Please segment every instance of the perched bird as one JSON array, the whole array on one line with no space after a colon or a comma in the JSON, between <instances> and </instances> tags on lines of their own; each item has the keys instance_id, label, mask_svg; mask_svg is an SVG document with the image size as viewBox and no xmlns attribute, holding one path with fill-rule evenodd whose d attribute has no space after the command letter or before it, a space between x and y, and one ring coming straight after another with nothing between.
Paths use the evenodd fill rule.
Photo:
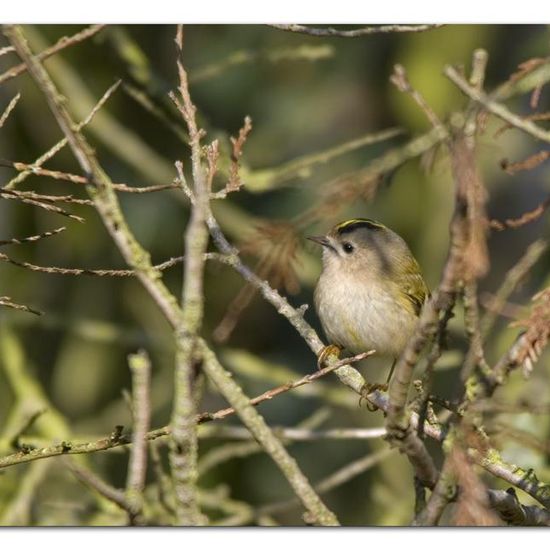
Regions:
<instances>
[{"instance_id":1,"label":"perched bird","mask_svg":"<svg viewBox=\"0 0 550 550\"><path fill-rule=\"evenodd\" d=\"M322 325L331 346L327 346L319 356L320 366L328 354L344 350L356 354L373 349L380 355L391 357L393 361L388 380L391 376L395 362L405 347L415 328L422 306L429 293L418 264L404 240L396 233L380 223L369 219L358 218L345 221L334 226L326 236L307 237L323 247L322 255L323 267L314 295L315 306ZM387 384L370 384L370 389L387 387Z\"/></svg>"}]
</instances>

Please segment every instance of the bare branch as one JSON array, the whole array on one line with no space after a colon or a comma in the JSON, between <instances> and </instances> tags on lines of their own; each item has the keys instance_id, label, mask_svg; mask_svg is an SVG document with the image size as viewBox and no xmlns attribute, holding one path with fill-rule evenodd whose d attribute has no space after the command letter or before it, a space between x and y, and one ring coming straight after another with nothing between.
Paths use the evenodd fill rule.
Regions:
<instances>
[{"instance_id":1,"label":"bare branch","mask_svg":"<svg viewBox=\"0 0 550 550\"><path fill-rule=\"evenodd\" d=\"M502 231L508 228L515 229L532 222L540 218L550 206L550 196L549 196L533 210L524 213L518 218L507 219L502 221L496 220L490 220L489 224L491 228Z\"/></svg>"},{"instance_id":2,"label":"bare branch","mask_svg":"<svg viewBox=\"0 0 550 550\"><path fill-rule=\"evenodd\" d=\"M94 269L68 268L49 266L40 266L27 262L18 261L0 252L0 261L4 261L16 266L31 270L32 271L50 274L77 276L85 275L86 276L113 277L133 277L138 275L137 271L133 269L129 270L117 269ZM171 258L160 264L152 266L156 270L161 271L165 270L181 263L184 261L184 256ZM211 254L207 257L213 257Z\"/></svg>"},{"instance_id":3,"label":"bare branch","mask_svg":"<svg viewBox=\"0 0 550 550\"><path fill-rule=\"evenodd\" d=\"M92 183L90 179L85 177L64 172L45 169L35 164L31 165L19 162L13 162L0 159L0 166L4 166L13 168L23 173L31 173L38 176L50 177L54 179L82 185L87 185ZM112 188L120 192L135 193L148 193L179 188L178 183L165 184L142 187L136 187L123 183L112 183ZM10 189L7 185L4 189Z\"/></svg>"},{"instance_id":4,"label":"bare branch","mask_svg":"<svg viewBox=\"0 0 550 550\"><path fill-rule=\"evenodd\" d=\"M31 308L25 305L20 304L13 302L11 298L7 296L0 296L0 306L8 307L9 308L27 312L32 313L38 316L43 315L43 312Z\"/></svg>"},{"instance_id":5,"label":"bare branch","mask_svg":"<svg viewBox=\"0 0 550 550\"><path fill-rule=\"evenodd\" d=\"M129 462L125 496L128 506L130 524L140 524L142 521L141 517L143 513L143 492L145 485L145 481L147 465L147 442L146 437L149 429L151 409L150 396L150 389L151 367L150 360L145 351L141 351L136 354L130 355L128 359L132 377L132 401L133 423L132 444Z\"/></svg>"},{"instance_id":6,"label":"bare branch","mask_svg":"<svg viewBox=\"0 0 550 550\"><path fill-rule=\"evenodd\" d=\"M15 244L21 244L31 242L35 242L42 239L49 237L54 236L66 230L66 227L61 227L51 231L47 231L43 233L27 237L15 238L4 240L0 240L0 246L10 245Z\"/></svg>"},{"instance_id":7,"label":"bare branch","mask_svg":"<svg viewBox=\"0 0 550 550\"><path fill-rule=\"evenodd\" d=\"M0 117L0 128L2 128L5 123L13 110L17 104L21 96L22 95L18 92L10 102Z\"/></svg>"},{"instance_id":8,"label":"bare branch","mask_svg":"<svg viewBox=\"0 0 550 550\"><path fill-rule=\"evenodd\" d=\"M287 452L280 440L276 438L263 419L250 404L249 400L244 394L238 384L232 380L231 376L218 362L214 354L203 343L202 347L203 365L206 372L229 402L234 407L244 423L264 449L275 462L292 487L294 491L308 512L310 521L319 525L339 525L338 521L335 515L326 507L301 471L293 458Z\"/></svg>"},{"instance_id":9,"label":"bare branch","mask_svg":"<svg viewBox=\"0 0 550 550\"><path fill-rule=\"evenodd\" d=\"M550 512L537 506L528 506L521 504L513 488L504 491L500 490L489 490L488 493L489 502L503 520L510 525L519 526L550 526Z\"/></svg>"},{"instance_id":10,"label":"bare branch","mask_svg":"<svg viewBox=\"0 0 550 550\"><path fill-rule=\"evenodd\" d=\"M398 64L394 66L394 71L390 79L390 80L401 92L406 93L414 100L424 113L434 128L438 130L444 136L447 132L439 118L428 103L426 101L420 92L413 88L408 78L405 68L402 65Z\"/></svg>"},{"instance_id":11,"label":"bare branch","mask_svg":"<svg viewBox=\"0 0 550 550\"><path fill-rule=\"evenodd\" d=\"M506 107L486 94L470 85L459 73L454 67L446 66L443 73L458 86L461 91L473 100L479 103L489 111L511 125L540 140L550 143L550 132L543 129L529 120L527 120L513 113Z\"/></svg>"},{"instance_id":12,"label":"bare branch","mask_svg":"<svg viewBox=\"0 0 550 550\"><path fill-rule=\"evenodd\" d=\"M4 188L0 188L0 197L2 197L11 200L17 200L22 203L41 208L49 212L64 216L81 223L85 222L84 218L68 212L62 208L52 203L51 198L44 201L39 199L29 198L29 195L18 191Z\"/></svg>"},{"instance_id":13,"label":"bare branch","mask_svg":"<svg viewBox=\"0 0 550 550\"><path fill-rule=\"evenodd\" d=\"M36 55L37 60L40 62L68 47L78 44L93 36L103 29L106 25L92 25L70 37L65 36L61 38L52 46L41 52ZM1 84L23 73L27 70L27 66L25 62L23 62L7 70L7 71L0 75L0 84ZM12 51L16 49L12 46L13 50Z\"/></svg>"},{"instance_id":14,"label":"bare branch","mask_svg":"<svg viewBox=\"0 0 550 550\"><path fill-rule=\"evenodd\" d=\"M132 440L131 436L122 433L122 426L118 426L111 435L93 442L77 443L61 445L54 445L50 447L30 450L13 454L0 458L0 469L13 465L65 454L84 454L96 452L131 444ZM331 365L297 380L273 388L250 400L250 404L254 406L269 400L280 394L285 393L293 389L309 384L322 377L336 370L362 360L373 353L368 352L354 357L343 359L335 362ZM200 424L223 419L236 413L234 407L228 407L213 413L206 412L196 416L195 421ZM152 440L170 435L171 431L169 425L148 432L146 438Z\"/></svg>"},{"instance_id":15,"label":"bare branch","mask_svg":"<svg viewBox=\"0 0 550 550\"><path fill-rule=\"evenodd\" d=\"M66 137L65 137L37 159L33 163L29 165L29 169L23 171L5 185L4 189L12 189L31 175L47 161L53 157L58 152L67 145L68 141ZM107 90L90 112L87 117L76 126L77 131L79 131L85 126L91 122L94 117L120 85L121 81L119 80L109 88Z\"/></svg>"},{"instance_id":16,"label":"bare branch","mask_svg":"<svg viewBox=\"0 0 550 550\"><path fill-rule=\"evenodd\" d=\"M351 30L341 30L330 27L324 28L315 28L297 24L271 24L270 26L281 30L296 33L306 34L311 36L322 37L338 37L351 38L375 34L401 32L420 32L441 27L443 25L437 24L401 25L391 25L369 26Z\"/></svg>"}]
</instances>

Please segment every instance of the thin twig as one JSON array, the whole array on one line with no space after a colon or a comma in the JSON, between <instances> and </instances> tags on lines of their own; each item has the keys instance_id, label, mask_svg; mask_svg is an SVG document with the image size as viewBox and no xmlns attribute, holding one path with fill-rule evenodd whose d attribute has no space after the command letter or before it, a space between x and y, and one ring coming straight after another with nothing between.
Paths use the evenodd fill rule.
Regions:
<instances>
[{"instance_id":1,"label":"thin twig","mask_svg":"<svg viewBox=\"0 0 550 550\"><path fill-rule=\"evenodd\" d=\"M54 236L66 230L66 227L61 227L51 231L47 231L43 233L27 237L13 238L5 240L0 240L0 246L10 245L15 244L21 244L31 242L35 242L42 239L49 237Z\"/></svg>"},{"instance_id":2,"label":"thin twig","mask_svg":"<svg viewBox=\"0 0 550 550\"><path fill-rule=\"evenodd\" d=\"M424 113L434 128L439 130L443 134L447 133L444 126L436 114L419 91L412 86L408 78L405 68L399 64L394 65L394 71L390 78L390 80L401 92L406 93L414 100Z\"/></svg>"},{"instance_id":3,"label":"thin twig","mask_svg":"<svg viewBox=\"0 0 550 550\"><path fill-rule=\"evenodd\" d=\"M49 177L54 179L82 185L87 185L91 183L90 179L70 173L45 169L35 164L32 165L19 162L13 162L6 160L0 159L0 166L4 166L13 168L23 173L28 172L38 176ZM180 186L176 183L156 185L141 187L136 187L123 183L112 183L112 187L116 190L121 192L142 194L161 191L169 189L176 189Z\"/></svg>"},{"instance_id":4,"label":"thin twig","mask_svg":"<svg viewBox=\"0 0 550 550\"><path fill-rule=\"evenodd\" d=\"M43 315L43 312L29 307L25 305L20 304L13 302L11 298L7 296L0 296L0 306L8 307L9 308L27 312L31 313L38 316Z\"/></svg>"},{"instance_id":5,"label":"thin twig","mask_svg":"<svg viewBox=\"0 0 550 550\"><path fill-rule=\"evenodd\" d=\"M22 94L18 93L12 99L0 117L0 128L2 128L5 123L13 110L17 104Z\"/></svg>"},{"instance_id":6,"label":"thin twig","mask_svg":"<svg viewBox=\"0 0 550 550\"><path fill-rule=\"evenodd\" d=\"M53 204L51 200L44 201L36 199L30 198L30 196L15 190L0 188L0 197L6 198L10 200L17 200L22 203L41 208L49 212L55 213L79 222L84 224L85 219L79 216L70 213L57 205Z\"/></svg>"},{"instance_id":7,"label":"thin twig","mask_svg":"<svg viewBox=\"0 0 550 550\"><path fill-rule=\"evenodd\" d=\"M513 113L505 106L469 84L463 76L452 66L446 66L443 73L452 81L456 84L461 91L473 100L479 103L489 111L511 125L540 140L550 143L550 132L543 129L529 120L527 120Z\"/></svg>"},{"instance_id":8,"label":"thin twig","mask_svg":"<svg viewBox=\"0 0 550 550\"><path fill-rule=\"evenodd\" d=\"M86 454L131 444L132 439L130 435L124 434L118 428L109 436L92 442L78 443L67 445L56 445L12 454L0 458L0 469L6 467L35 460L66 454ZM271 389L250 400L250 404L255 406L272 399L276 396L302 386L309 384L322 377L336 370L364 359L373 353L369 352L340 360L315 372L304 376L298 380L284 384ZM223 419L236 413L234 407L227 407L212 413L206 412L196 416L195 421L200 424ZM169 435L171 431L169 425L148 432L146 438L152 440Z\"/></svg>"},{"instance_id":9,"label":"thin twig","mask_svg":"<svg viewBox=\"0 0 550 550\"><path fill-rule=\"evenodd\" d=\"M334 472L319 482L314 485L315 491L320 494L326 493L346 483L374 467L391 455L393 451L391 448L386 448L374 453L370 453L365 456L353 461ZM272 503L261 506L256 512L256 517L281 513L300 502L298 499L294 498L285 501Z\"/></svg>"},{"instance_id":10,"label":"thin twig","mask_svg":"<svg viewBox=\"0 0 550 550\"><path fill-rule=\"evenodd\" d=\"M502 221L496 220L490 220L489 224L491 228L500 231L502 231L508 228L516 229L534 221L540 218L550 206L550 195L534 209L523 214L517 218L507 219Z\"/></svg>"},{"instance_id":11,"label":"thin twig","mask_svg":"<svg viewBox=\"0 0 550 550\"><path fill-rule=\"evenodd\" d=\"M338 37L351 38L375 34L386 33L415 32L420 32L441 27L443 25L437 24L398 25L400 24L392 25L368 26L352 30L341 30L330 27L324 28L319 28L309 27L298 24L272 24L268 26L281 30L296 33L306 34L311 36L322 37Z\"/></svg>"},{"instance_id":12,"label":"thin twig","mask_svg":"<svg viewBox=\"0 0 550 550\"><path fill-rule=\"evenodd\" d=\"M92 25L69 37L65 36L59 39L56 43L40 53L36 54L36 58L40 62L68 47L78 44L93 36L103 29L106 25ZM27 70L27 66L25 62L22 62L0 75L0 84L1 84L23 73ZM16 49L12 46L14 50Z\"/></svg>"},{"instance_id":13,"label":"thin twig","mask_svg":"<svg viewBox=\"0 0 550 550\"><path fill-rule=\"evenodd\" d=\"M498 314L502 309L510 296L527 275L531 269L541 257L547 249L547 242L539 240L532 243L527 249L525 253L513 267L507 272L501 285L495 295L490 308L481 319L481 332L483 337L486 337L491 331L495 323Z\"/></svg>"},{"instance_id":14,"label":"thin twig","mask_svg":"<svg viewBox=\"0 0 550 550\"><path fill-rule=\"evenodd\" d=\"M124 491L113 487L104 481L98 476L90 470L78 464L73 460L69 459L65 459L65 464L74 476L87 487L95 491L108 500L114 503L127 513L129 510L128 505Z\"/></svg>"},{"instance_id":15,"label":"thin twig","mask_svg":"<svg viewBox=\"0 0 550 550\"><path fill-rule=\"evenodd\" d=\"M29 165L30 168L21 172L4 186L5 189L12 189L31 175L58 152L67 145L68 141L66 137L65 137L57 143L51 148ZM111 96L118 88L121 82L120 80L109 87L89 113L87 117L76 126L77 131L79 131L88 124L89 124L97 113Z\"/></svg>"},{"instance_id":16,"label":"thin twig","mask_svg":"<svg viewBox=\"0 0 550 550\"><path fill-rule=\"evenodd\" d=\"M133 277L138 275L137 271L133 269L129 270L119 269L96 269L68 268L49 266L40 266L27 262L15 260L0 252L0 261L4 261L16 266L42 273L64 275L75 276L79 276L83 275L88 276L111 277ZM184 261L184 256L171 258L160 264L155 265L152 267L160 272L179 264Z\"/></svg>"},{"instance_id":17,"label":"thin twig","mask_svg":"<svg viewBox=\"0 0 550 550\"><path fill-rule=\"evenodd\" d=\"M321 430L314 430L302 428L282 427L272 426L271 428L275 435L283 439L294 441L340 440L365 440L382 438L386 435L386 431L384 427L376 428L344 428ZM217 438L235 440L249 440L254 438L247 429L237 426L216 426L213 430L202 433L200 437Z\"/></svg>"}]
</instances>

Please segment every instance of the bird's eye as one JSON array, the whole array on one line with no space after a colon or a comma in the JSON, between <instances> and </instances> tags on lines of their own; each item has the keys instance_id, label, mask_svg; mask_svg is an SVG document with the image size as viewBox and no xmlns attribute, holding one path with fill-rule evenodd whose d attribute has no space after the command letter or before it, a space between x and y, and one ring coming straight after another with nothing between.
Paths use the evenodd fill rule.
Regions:
<instances>
[{"instance_id":1,"label":"bird's eye","mask_svg":"<svg viewBox=\"0 0 550 550\"><path fill-rule=\"evenodd\" d=\"M347 242L346 241L343 245L343 250L348 254L352 253L354 249L353 245L351 243Z\"/></svg>"}]
</instances>

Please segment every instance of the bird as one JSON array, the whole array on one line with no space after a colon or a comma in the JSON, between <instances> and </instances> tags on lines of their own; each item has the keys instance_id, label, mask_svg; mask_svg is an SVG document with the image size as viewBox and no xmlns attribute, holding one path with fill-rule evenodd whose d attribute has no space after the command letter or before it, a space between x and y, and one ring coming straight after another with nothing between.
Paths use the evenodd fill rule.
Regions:
<instances>
[{"instance_id":1,"label":"bird","mask_svg":"<svg viewBox=\"0 0 550 550\"><path fill-rule=\"evenodd\" d=\"M306 237L310 240L322 246L322 270L314 291L314 305L324 331L330 343L319 354L319 368L330 354L338 355L344 350L354 355L374 349L378 355L390 357L393 361L386 384L367 384L367 393L376 389L387 390L396 362L416 328L422 307L429 294L419 265L404 239L395 232L379 222L368 218L354 218L336 224L326 235Z\"/></svg>"}]
</instances>

